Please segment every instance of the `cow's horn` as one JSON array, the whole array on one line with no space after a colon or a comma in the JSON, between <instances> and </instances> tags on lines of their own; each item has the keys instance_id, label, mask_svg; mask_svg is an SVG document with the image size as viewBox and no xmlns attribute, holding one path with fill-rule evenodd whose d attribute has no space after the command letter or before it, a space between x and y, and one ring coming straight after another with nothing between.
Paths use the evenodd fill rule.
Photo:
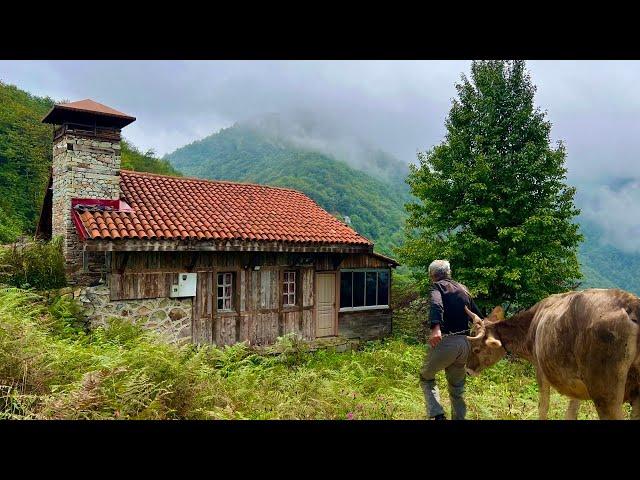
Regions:
<instances>
[{"instance_id":1,"label":"cow's horn","mask_svg":"<svg viewBox=\"0 0 640 480\"><path fill-rule=\"evenodd\" d=\"M465 311L470 318L471 318L474 323L482 323L482 319L477 315L473 312L465 305L464 307Z\"/></svg>"},{"instance_id":2,"label":"cow's horn","mask_svg":"<svg viewBox=\"0 0 640 480\"><path fill-rule=\"evenodd\" d=\"M474 326L476 329L476 336L465 336L470 340L477 340L483 337L485 333L485 328L482 319L472 312L465 306L465 310L468 316L472 319Z\"/></svg>"}]
</instances>

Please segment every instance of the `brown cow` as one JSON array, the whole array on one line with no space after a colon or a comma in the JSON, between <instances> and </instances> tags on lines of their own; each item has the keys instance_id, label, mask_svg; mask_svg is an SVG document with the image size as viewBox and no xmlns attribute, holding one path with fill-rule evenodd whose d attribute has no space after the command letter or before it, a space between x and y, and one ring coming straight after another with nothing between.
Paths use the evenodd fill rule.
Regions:
<instances>
[{"instance_id":1,"label":"brown cow","mask_svg":"<svg viewBox=\"0 0 640 480\"><path fill-rule=\"evenodd\" d=\"M497 306L486 319L482 320L467 309L467 313L475 323L476 336L470 337L471 351L467 363L469 373L474 374L494 364L508 352L532 362L536 370L539 389L539 417L546 420L549 406L550 386L571 399L566 418L576 419L580 400L593 400L600 419L620 419L624 417L622 405L628 401L632 406L632 418L640 420L640 298L619 289L589 289L550 296L530 308L505 320L502 308Z\"/></svg>"}]
</instances>

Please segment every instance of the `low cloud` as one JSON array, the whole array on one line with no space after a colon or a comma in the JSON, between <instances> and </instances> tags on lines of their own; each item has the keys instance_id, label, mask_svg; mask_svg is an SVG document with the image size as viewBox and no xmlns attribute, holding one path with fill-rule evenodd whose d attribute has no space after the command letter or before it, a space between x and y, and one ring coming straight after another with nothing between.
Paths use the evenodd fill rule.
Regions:
<instances>
[{"instance_id":1,"label":"low cloud","mask_svg":"<svg viewBox=\"0 0 640 480\"><path fill-rule=\"evenodd\" d=\"M582 208L582 216L587 220L599 226L601 231L600 243L612 246L628 253L640 253L640 178L627 178L614 181L614 185L593 185L589 187L584 187L578 198Z\"/></svg>"}]
</instances>

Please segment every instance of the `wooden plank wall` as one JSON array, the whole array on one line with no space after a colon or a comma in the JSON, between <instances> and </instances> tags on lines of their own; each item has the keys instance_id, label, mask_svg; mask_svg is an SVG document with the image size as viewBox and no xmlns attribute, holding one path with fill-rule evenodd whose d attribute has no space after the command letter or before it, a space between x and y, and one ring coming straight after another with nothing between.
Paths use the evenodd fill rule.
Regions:
<instances>
[{"instance_id":1,"label":"wooden plank wall","mask_svg":"<svg viewBox=\"0 0 640 480\"><path fill-rule=\"evenodd\" d=\"M169 297L171 286L178 281L178 272L161 272L155 273L151 273L130 273L124 274L112 273L109 282L111 300L118 300L141 299Z\"/></svg>"},{"instance_id":2,"label":"wooden plank wall","mask_svg":"<svg viewBox=\"0 0 640 480\"><path fill-rule=\"evenodd\" d=\"M241 341L248 341L252 344L263 345L274 343L277 337L289 333L296 333L308 340L315 338L314 305L314 267L319 261L324 267L331 268L337 262L325 254L318 258L301 257L294 254L272 253L255 254L244 252L123 252L114 254L110 284L112 300L164 297L168 296L173 281L177 282L177 273L190 271L198 273L195 298L193 304L192 340L196 343L214 343L218 345L228 345ZM217 272L234 272L234 312L217 312ZM282 308L282 280L284 270L297 270L297 306ZM259 270L252 269L255 264L261 265Z\"/></svg>"},{"instance_id":3,"label":"wooden plank wall","mask_svg":"<svg viewBox=\"0 0 640 480\"><path fill-rule=\"evenodd\" d=\"M214 343L218 345L227 345L246 340L253 344L262 345L273 343L277 337L289 333L296 333L309 340L315 338L316 325L313 311L314 305L315 271L332 271L338 268L387 268L388 264L384 260L365 254L326 254L306 255L281 253L223 252L116 252L111 260L112 271L109 282L112 300L121 300L168 297L172 284L177 282L177 272L198 272L197 289L193 304L192 340L196 343ZM237 309L233 312L217 312L216 289L217 272L234 272L234 304ZM283 309L281 304L283 271L291 268L298 272L297 287L298 305ZM364 318L355 318L345 324L346 316L340 313L340 333L354 329L356 324L366 326L369 322ZM371 317L371 313L363 312L360 317ZM381 324L386 326L388 318L381 319ZM254 270L252 265L260 265L260 270Z\"/></svg>"},{"instance_id":4,"label":"wooden plank wall","mask_svg":"<svg viewBox=\"0 0 640 480\"><path fill-rule=\"evenodd\" d=\"M294 307L283 308L281 304L282 286L281 287L282 272L291 267L273 267L254 271L236 271L236 295L235 304L240 306L235 312L218 312L216 302L216 272L199 272L194 325L199 325L194 331L194 341L201 343L214 343L218 345L228 345L246 340L255 345L265 345L274 343L278 337L288 333L296 333L307 339L314 339L315 327L313 320L313 268L308 267L297 269L301 277L299 281L302 291L298 290L298 301L303 303Z\"/></svg>"},{"instance_id":5,"label":"wooden plank wall","mask_svg":"<svg viewBox=\"0 0 640 480\"><path fill-rule=\"evenodd\" d=\"M389 268L389 262L383 260L378 257L373 256L364 254L349 254L344 256L343 260L340 264L340 268Z\"/></svg>"}]
</instances>

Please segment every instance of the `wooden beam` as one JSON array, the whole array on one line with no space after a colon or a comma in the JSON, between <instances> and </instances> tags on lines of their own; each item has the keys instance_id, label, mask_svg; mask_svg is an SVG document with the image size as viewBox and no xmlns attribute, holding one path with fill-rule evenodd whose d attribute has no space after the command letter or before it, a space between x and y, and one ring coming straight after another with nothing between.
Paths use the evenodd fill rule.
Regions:
<instances>
[{"instance_id":1,"label":"wooden beam","mask_svg":"<svg viewBox=\"0 0 640 480\"><path fill-rule=\"evenodd\" d=\"M86 251L191 251L195 252L206 251L235 252L239 251L252 252L288 252L311 253L372 253L372 245L326 244L271 242L246 242L238 241L230 242L163 240L129 240L112 241L98 240L86 240Z\"/></svg>"},{"instance_id":2,"label":"wooden beam","mask_svg":"<svg viewBox=\"0 0 640 480\"><path fill-rule=\"evenodd\" d=\"M130 256L129 252L125 252L122 258L122 263L119 267L118 269L118 273L122 275L124 272L128 263L128 261Z\"/></svg>"}]
</instances>

